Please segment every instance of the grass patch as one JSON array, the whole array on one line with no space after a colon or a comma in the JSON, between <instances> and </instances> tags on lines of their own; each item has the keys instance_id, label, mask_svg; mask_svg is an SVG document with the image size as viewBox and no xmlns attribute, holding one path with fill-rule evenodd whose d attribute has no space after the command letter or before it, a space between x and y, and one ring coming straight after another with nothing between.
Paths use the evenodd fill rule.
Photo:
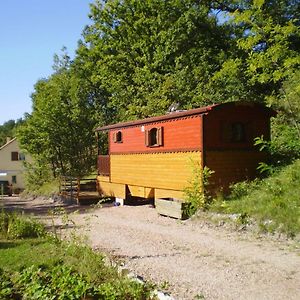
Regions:
<instances>
[{"instance_id":1,"label":"grass patch","mask_svg":"<svg viewBox=\"0 0 300 300\"><path fill-rule=\"evenodd\" d=\"M257 220L262 231L286 233L291 238L300 232L300 159L291 164L266 179L260 180L255 180L251 182L242 182L237 184L232 187L232 191L230 195L224 199L216 199L209 209L225 213L237 213Z\"/></svg>"},{"instance_id":2,"label":"grass patch","mask_svg":"<svg viewBox=\"0 0 300 300\"><path fill-rule=\"evenodd\" d=\"M116 267L111 267L106 264L104 255L95 252L88 246L73 242L69 243L60 241L47 235L40 237L19 238L11 237L8 239L3 233L0 239L0 299L125 299L154 299L151 295L153 287L147 284L143 285L137 282L130 280L118 272ZM8 215L8 218L16 220L18 216ZM19 216L23 221L23 217Z\"/></svg>"}]
</instances>

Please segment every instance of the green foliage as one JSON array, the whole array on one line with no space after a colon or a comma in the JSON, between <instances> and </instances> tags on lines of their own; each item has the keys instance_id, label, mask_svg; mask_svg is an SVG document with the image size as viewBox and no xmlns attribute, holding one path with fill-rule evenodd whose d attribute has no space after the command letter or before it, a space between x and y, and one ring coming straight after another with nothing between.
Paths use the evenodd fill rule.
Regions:
<instances>
[{"instance_id":1,"label":"green foliage","mask_svg":"<svg viewBox=\"0 0 300 300\"><path fill-rule=\"evenodd\" d=\"M210 81L209 85L209 89L217 91L215 95L212 92L212 98L216 97L220 99L223 97L222 102L228 99L266 102L273 105L277 105L282 101L279 96L284 81L288 79L300 67L300 57L299 53L300 47L299 13L300 9L299 1L281 0L282 1L261 0L257 1L240 0L236 1L227 1L215 5L218 10L222 10L227 12L227 19L231 27L231 40L232 46L230 55L225 61L220 69L215 72Z\"/></svg>"},{"instance_id":2,"label":"green foliage","mask_svg":"<svg viewBox=\"0 0 300 300\"><path fill-rule=\"evenodd\" d=\"M90 92L85 81L77 76L72 70L63 68L58 71L47 79L38 81L35 87L35 91L32 95L33 106L33 110L32 114L28 116L24 125L19 128L17 136L21 146L31 154L36 163L35 170L39 173L48 171L50 167L54 178L60 174L69 175L80 177L88 173L95 168L96 157L94 129L96 124L96 108L94 105L95 99L90 97Z\"/></svg>"},{"instance_id":3,"label":"green foliage","mask_svg":"<svg viewBox=\"0 0 300 300\"><path fill-rule=\"evenodd\" d=\"M276 172L271 176L262 180L255 180L251 182L243 182L235 184L231 188L231 194L221 203L215 202L211 208L228 213L238 213L244 216L253 218L257 220L261 229L272 232L276 231L285 233L290 236L294 236L300 232L300 200L299 196L300 192L300 159Z\"/></svg>"},{"instance_id":4,"label":"green foliage","mask_svg":"<svg viewBox=\"0 0 300 300\"><path fill-rule=\"evenodd\" d=\"M243 10L236 10L232 15L234 24L244 27L244 33L237 41L238 47L243 50L246 54L244 61L244 71L249 82L255 89L266 89L263 93L263 97L274 95L274 92L278 94L282 82L299 67L300 63L299 46L294 40L299 40L299 24L294 14L287 15L288 5L296 7L298 5L293 3L288 3L285 9L272 1L261 0L252 2L242 1L246 4ZM281 12L280 9L287 10Z\"/></svg>"},{"instance_id":5,"label":"green foliage","mask_svg":"<svg viewBox=\"0 0 300 300\"><path fill-rule=\"evenodd\" d=\"M7 213L2 210L0 214L0 235L10 239L26 238L41 237L45 235L45 229L43 225L30 218L20 215Z\"/></svg>"},{"instance_id":6,"label":"green foliage","mask_svg":"<svg viewBox=\"0 0 300 300\"><path fill-rule=\"evenodd\" d=\"M92 295L94 291L93 287L87 281L83 276L77 273L69 267L59 264L56 266L51 267L43 266L42 267L32 266L20 271L13 277L14 287L23 298L28 299L80 299L84 297Z\"/></svg>"},{"instance_id":7,"label":"green foliage","mask_svg":"<svg viewBox=\"0 0 300 300\"><path fill-rule=\"evenodd\" d=\"M3 125L0 125L0 147L6 143L6 138L8 137L13 138L15 135L16 130L18 126L20 126L23 122L23 120L21 119L16 120L18 121L10 120L8 121L3 123Z\"/></svg>"},{"instance_id":8,"label":"green foliage","mask_svg":"<svg viewBox=\"0 0 300 300\"><path fill-rule=\"evenodd\" d=\"M147 284L143 285L128 279L118 274L115 268L105 265L103 255L94 252L91 248L81 245L76 245L72 243L54 243L51 239L44 240L39 239L33 240L16 241L12 244L6 240L0 240L0 299L125 299L153 299L151 296L152 287Z\"/></svg>"},{"instance_id":9,"label":"green foliage","mask_svg":"<svg viewBox=\"0 0 300 300\"><path fill-rule=\"evenodd\" d=\"M13 292L13 284L9 275L0 268L0 299L6 300L7 299L11 299L11 297L14 293Z\"/></svg>"},{"instance_id":10,"label":"green foliage","mask_svg":"<svg viewBox=\"0 0 300 300\"><path fill-rule=\"evenodd\" d=\"M196 213L200 209L207 209L212 200L212 199L208 192L207 188L209 184L209 179L214 172L205 166L202 170L200 163L196 163L192 162L193 166L193 175L189 185L184 191L185 195L185 199L188 204L190 204L186 206L186 212L185 212L187 216L191 216Z\"/></svg>"},{"instance_id":11,"label":"green foliage","mask_svg":"<svg viewBox=\"0 0 300 300\"><path fill-rule=\"evenodd\" d=\"M45 159L39 158L41 157L36 157L36 158L33 162L29 162L25 161L24 164L25 168L24 175L26 190L27 193L31 193L33 192L37 194L43 194L39 191L44 188L45 185L49 185L50 182L55 182L58 188L58 184L53 177L51 170L47 164Z\"/></svg>"},{"instance_id":12,"label":"green foliage","mask_svg":"<svg viewBox=\"0 0 300 300\"><path fill-rule=\"evenodd\" d=\"M191 0L183 1L149 1L127 0L125 1L96 1L91 6L91 25L87 26L84 32L84 42L79 46L77 61L75 58L75 64L79 61L82 68L88 72L93 83L104 88L109 94L109 106L115 108L117 120L125 120L144 117L164 113L171 103L176 101L184 108L205 104L209 98L205 90L205 85L211 76L221 65L229 52L231 43L229 31L226 24L219 26L216 15L212 14L210 3L202 1L196 2Z\"/></svg>"},{"instance_id":13,"label":"green foliage","mask_svg":"<svg viewBox=\"0 0 300 300\"><path fill-rule=\"evenodd\" d=\"M300 157L300 69L290 75L288 79L284 82L278 102L274 101L273 105L277 108L278 114L272 123L272 141L270 146L272 155L273 154L280 156L280 160L290 161Z\"/></svg>"}]
</instances>

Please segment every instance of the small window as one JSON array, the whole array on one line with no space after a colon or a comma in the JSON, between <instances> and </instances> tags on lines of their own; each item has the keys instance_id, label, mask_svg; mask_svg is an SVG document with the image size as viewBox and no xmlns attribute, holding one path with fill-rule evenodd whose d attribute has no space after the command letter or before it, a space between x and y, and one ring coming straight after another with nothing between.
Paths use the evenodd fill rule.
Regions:
<instances>
[{"instance_id":1,"label":"small window","mask_svg":"<svg viewBox=\"0 0 300 300\"><path fill-rule=\"evenodd\" d=\"M116 131L118 132L114 132L113 135L113 139L114 143L121 143L123 142L122 137L122 132L120 131Z\"/></svg>"},{"instance_id":2,"label":"small window","mask_svg":"<svg viewBox=\"0 0 300 300\"><path fill-rule=\"evenodd\" d=\"M21 161L25 161L25 154L21 153L19 153L19 160Z\"/></svg>"},{"instance_id":3,"label":"small window","mask_svg":"<svg viewBox=\"0 0 300 300\"><path fill-rule=\"evenodd\" d=\"M15 184L17 183L17 176L13 175L15 176L12 176L12 183Z\"/></svg>"},{"instance_id":4,"label":"small window","mask_svg":"<svg viewBox=\"0 0 300 300\"><path fill-rule=\"evenodd\" d=\"M158 129L156 128L152 128L149 132L149 146L153 146L158 145Z\"/></svg>"},{"instance_id":5,"label":"small window","mask_svg":"<svg viewBox=\"0 0 300 300\"><path fill-rule=\"evenodd\" d=\"M18 161L19 159L19 153L17 152L11 152L11 160L14 161Z\"/></svg>"},{"instance_id":6,"label":"small window","mask_svg":"<svg viewBox=\"0 0 300 300\"><path fill-rule=\"evenodd\" d=\"M154 127L149 130L145 130L145 143L147 147L155 147L162 146L163 144L163 128L161 127Z\"/></svg>"},{"instance_id":7,"label":"small window","mask_svg":"<svg viewBox=\"0 0 300 300\"><path fill-rule=\"evenodd\" d=\"M245 125L241 123L235 123L231 124L231 141L234 142L244 142L245 140L246 135L245 134Z\"/></svg>"},{"instance_id":8,"label":"small window","mask_svg":"<svg viewBox=\"0 0 300 300\"><path fill-rule=\"evenodd\" d=\"M237 122L233 123L227 122L223 122L221 123L222 133L222 141L228 143L239 143L246 142L246 124L245 123ZM248 132L250 130L248 129L247 129ZM249 127L248 125L247 128Z\"/></svg>"}]
</instances>

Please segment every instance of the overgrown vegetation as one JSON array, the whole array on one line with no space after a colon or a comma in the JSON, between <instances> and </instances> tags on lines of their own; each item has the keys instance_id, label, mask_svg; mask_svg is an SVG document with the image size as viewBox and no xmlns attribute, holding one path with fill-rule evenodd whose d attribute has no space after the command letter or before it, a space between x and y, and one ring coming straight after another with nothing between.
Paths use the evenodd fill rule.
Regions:
<instances>
[{"instance_id":1,"label":"overgrown vegetation","mask_svg":"<svg viewBox=\"0 0 300 300\"><path fill-rule=\"evenodd\" d=\"M199 163L192 162L193 174L188 187L185 188L184 192L185 196L185 200L186 200L188 204L186 207L185 215L190 216L194 215L199 209L208 209L209 206L212 200L211 196L208 192L207 188L209 184L209 179L214 172L205 166L203 170Z\"/></svg>"},{"instance_id":2,"label":"overgrown vegetation","mask_svg":"<svg viewBox=\"0 0 300 300\"><path fill-rule=\"evenodd\" d=\"M298 160L276 172L271 176L262 180L257 179L251 182L244 182L238 183L232 186L231 194L224 199L217 199L210 208L216 210L225 213L234 213L242 215L246 218L252 218L257 221L262 231L273 232L282 232L292 237L300 233L300 160Z\"/></svg>"},{"instance_id":3,"label":"overgrown vegetation","mask_svg":"<svg viewBox=\"0 0 300 300\"><path fill-rule=\"evenodd\" d=\"M45 236L46 232L44 226L36 221L25 216L19 215L15 213L11 214L6 212L3 209L0 213L0 238L13 239L23 238L36 237L41 237Z\"/></svg>"},{"instance_id":4,"label":"overgrown vegetation","mask_svg":"<svg viewBox=\"0 0 300 300\"><path fill-rule=\"evenodd\" d=\"M63 242L45 234L44 226L32 220L16 214L12 215L2 211L0 218L1 225L0 240L0 298L4 299L109 299L155 299L151 294L153 287L148 284L144 285L120 275L115 267L111 267L105 264L104 256L95 252L87 246L73 242Z\"/></svg>"}]
</instances>

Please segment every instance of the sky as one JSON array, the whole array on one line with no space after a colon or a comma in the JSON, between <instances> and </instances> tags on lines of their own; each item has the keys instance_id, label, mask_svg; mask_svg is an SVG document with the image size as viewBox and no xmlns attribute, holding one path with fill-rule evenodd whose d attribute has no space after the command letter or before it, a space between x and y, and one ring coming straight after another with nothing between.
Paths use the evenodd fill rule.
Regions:
<instances>
[{"instance_id":1,"label":"sky","mask_svg":"<svg viewBox=\"0 0 300 300\"><path fill-rule=\"evenodd\" d=\"M77 43L85 26L89 24L89 4L94 0L0 0L0 125L9 120L16 120L23 117L26 112L31 114L31 100L30 96L34 89L34 85L39 79L47 77L53 73L53 57L55 53L60 54L64 45L72 59L77 47Z\"/></svg>"}]
</instances>

